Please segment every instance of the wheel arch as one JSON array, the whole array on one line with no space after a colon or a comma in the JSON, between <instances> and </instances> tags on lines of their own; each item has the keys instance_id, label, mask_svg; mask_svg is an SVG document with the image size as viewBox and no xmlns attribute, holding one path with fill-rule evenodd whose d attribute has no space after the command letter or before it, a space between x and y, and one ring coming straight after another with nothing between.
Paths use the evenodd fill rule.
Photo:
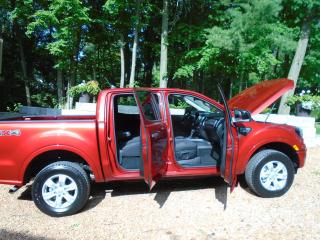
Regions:
<instances>
[{"instance_id":1,"label":"wheel arch","mask_svg":"<svg viewBox=\"0 0 320 240\"><path fill-rule=\"evenodd\" d=\"M299 160L298 155L294 149L288 144L283 142L269 142L271 143L267 143L261 146L255 151L252 153L248 161L249 162L252 157L259 152L260 152L263 150L269 149L278 151L283 153L289 157L293 163L296 172L299 165Z\"/></svg>"},{"instance_id":2,"label":"wheel arch","mask_svg":"<svg viewBox=\"0 0 320 240\"><path fill-rule=\"evenodd\" d=\"M53 148L49 147L36 152L26 161L25 161L24 165L20 174L20 179L22 179L23 185L27 183L34 177L45 167L52 163L60 161L66 161L78 163L83 166L84 169L89 173L89 172L93 174L95 179L99 179L103 177L101 175L98 171L94 165L92 160L85 155L73 149L65 148L59 147L61 148Z\"/></svg>"}]
</instances>

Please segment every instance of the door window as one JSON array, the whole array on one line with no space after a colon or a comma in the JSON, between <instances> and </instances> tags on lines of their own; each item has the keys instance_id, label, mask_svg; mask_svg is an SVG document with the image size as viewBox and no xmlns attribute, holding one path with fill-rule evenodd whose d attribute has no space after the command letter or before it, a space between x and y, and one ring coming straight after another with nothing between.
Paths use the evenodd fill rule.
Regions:
<instances>
[{"instance_id":1,"label":"door window","mask_svg":"<svg viewBox=\"0 0 320 240\"><path fill-rule=\"evenodd\" d=\"M128 114L135 114L135 115L139 114L139 110L135 99L133 94L127 94L123 95L119 95L115 97L115 106L117 113Z\"/></svg>"},{"instance_id":2,"label":"door window","mask_svg":"<svg viewBox=\"0 0 320 240\"><path fill-rule=\"evenodd\" d=\"M155 121L160 120L160 114L159 105L157 100L158 96L150 92L146 91L137 91L136 94L138 98L141 105L142 111L145 118L150 121Z\"/></svg>"}]
</instances>

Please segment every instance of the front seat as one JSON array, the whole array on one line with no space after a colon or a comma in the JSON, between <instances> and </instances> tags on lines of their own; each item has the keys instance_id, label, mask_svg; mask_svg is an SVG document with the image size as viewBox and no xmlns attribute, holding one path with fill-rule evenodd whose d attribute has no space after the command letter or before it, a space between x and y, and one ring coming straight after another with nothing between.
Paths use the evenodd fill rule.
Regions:
<instances>
[{"instance_id":1,"label":"front seat","mask_svg":"<svg viewBox=\"0 0 320 240\"><path fill-rule=\"evenodd\" d=\"M198 155L197 151L197 144L189 139L188 138L180 137L176 137L175 140L175 155L177 160L180 165L185 166L189 166L200 165L200 157L196 156Z\"/></svg>"},{"instance_id":2,"label":"front seat","mask_svg":"<svg viewBox=\"0 0 320 240\"><path fill-rule=\"evenodd\" d=\"M141 145L141 140L140 136L137 136L126 142L119 152L119 163L123 168L128 169L138 169L140 168L141 160L141 150L142 152Z\"/></svg>"},{"instance_id":3,"label":"front seat","mask_svg":"<svg viewBox=\"0 0 320 240\"><path fill-rule=\"evenodd\" d=\"M199 138L192 138L176 137L175 140L175 153L176 159L180 165L185 166L205 166L216 165L215 161L212 157L211 154L212 150L212 146L210 142L206 140Z\"/></svg>"},{"instance_id":4,"label":"front seat","mask_svg":"<svg viewBox=\"0 0 320 240\"><path fill-rule=\"evenodd\" d=\"M180 137L176 137L175 140L175 150L176 158L179 159L183 160L192 159L196 157L197 157L197 144L193 142L186 138Z\"/></svg>"}]
</instances>

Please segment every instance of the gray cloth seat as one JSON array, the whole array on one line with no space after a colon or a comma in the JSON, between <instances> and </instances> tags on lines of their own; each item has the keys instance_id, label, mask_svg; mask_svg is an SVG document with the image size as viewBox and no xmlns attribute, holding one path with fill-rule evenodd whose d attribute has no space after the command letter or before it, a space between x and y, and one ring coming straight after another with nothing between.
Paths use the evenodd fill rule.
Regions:
<instances>
[{"instance_id":1,"label":"gray cloth seat","mask_svg":"<svg viewBox=\"0 0 320 240\"><path fill-rule=\"evenodd\" d=\"M192 138L176 137L175 140L175 153L176 159L180 165L188 167L189 166L207 166L216 165L216 161L213 159L211 155L212 151L212 146L210 142L206 140L198 138Z\"/></svg>"},{"instance_id":2,"label":"gray cloth seat","mask_svg":"<svg viewBox=\"0 0 320 240\"><path fill-rule=\"evenodd\" d=\"M125 143L121 150L119 152L119 163L123 168L128 169L139 169L141 164L141 140L140 136L133 138Z\"/></svg>"},{"instance_id":3,"label":"gray cloth seat","mask_svg":"<svg viewBox=\"0 0 320 240\"><path fill-rule=\"evenodd\" d=\"M180 160L185 160L192 159L196 157L197 157L197 144L194 142L187 139L186 138L176 137L175 140L175 154L177 159Z\"/></svg>"},{"instance_id":4,"label":"gray cloth seat","mask_svg":"<svg viewBox=\"0 0 320 240\"><path fill-rule=\"evenodd\" d=\"M194 138L176 137L175 140L175 153L176 159L181 166L189 167L196 166L209 166L216 165L216 160L212 156L212 146L210 142L206 140L198 138L198 139ZM133 138L125 143L119 152L119 162L122 167L126 169L140 169L142 161L141 156L141 140L140 136Z\"/></svg>"}]
</instances>

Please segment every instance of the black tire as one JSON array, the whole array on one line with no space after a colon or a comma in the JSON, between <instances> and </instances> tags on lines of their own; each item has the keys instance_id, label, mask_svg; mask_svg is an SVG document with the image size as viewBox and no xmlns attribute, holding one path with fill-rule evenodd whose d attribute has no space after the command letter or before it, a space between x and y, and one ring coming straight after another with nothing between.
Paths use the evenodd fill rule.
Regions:
<instances>
[{"instance_id":1,"label":"black tire","mask_svg":"<svg viewBox=\"0 0 320 240\"><path fill-rule=\"evenodd\" d=\"M32 197L35 204L42 212L48 215L55 217L59 217L71 215L76 213L82 209L87 202L90 194L90 181L88 176L86 172L81 168L79 164L65 161L60 161L51 164L46 167L39 172L36 177L33 183L32 188ZM72 185L76 190L64 190L60 182L55 182L54 181L56 177L60 181L61 176L66 177L65 183L66 188L71 185L67 185L67 181L74 184ZM55 207L48 205L52 202L52 206L53 201L57 201L57 197L59 193L60 204L65 205L66 202L71 205L65 207L61 206L59 207ZM49 193L51 193L55 190L54 195L50 200L45 200L43 196L43 189L45 192L47 188ZM68 196L73 196L73 199L68 202L66 197L63 194L67 191ZM50 178L54 183L53 188L49 188L47 185Z\"/></svg>"},{"instance_id":2,"label":"black tire","mask_svg":"<svg viewBox=\"0 0 320 240\"><path fill-rule=\"evenodd\" d=\"M288 156L281 152L274 150L264 150L259 152L252 157L249 162L246 168L245 174L245 178L248 185L251 190L259 196L262 197L269 198L274 197L278 197L284 195L290 188L293 182L294 178L294 168L292 160ZM283 164L287 172L287 179L280 184L285 184L280 188L275 190L271 190L265 187L262 183L260 179L260 174L262 173L262 169L266 164L270 163L275 164L279 163L279 162ZM272 180L270 186L275 183ZM276 179L278 177L273 177Z\"/></svg>"}]
</instances>

